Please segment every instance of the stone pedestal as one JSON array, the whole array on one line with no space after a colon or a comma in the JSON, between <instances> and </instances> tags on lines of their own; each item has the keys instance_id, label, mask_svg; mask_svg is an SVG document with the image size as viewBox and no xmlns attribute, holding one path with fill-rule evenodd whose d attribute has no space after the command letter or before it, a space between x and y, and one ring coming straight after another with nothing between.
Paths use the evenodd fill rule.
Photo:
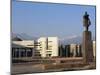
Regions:
<instances>
[{"instance_id":1,"label":"stone pedestal","mask_svg":"<svg viewBox=\"0 0 100 75\"><path fill-rule=\"evenodd\" d=\"M84 63L88 63L93 61L93 46L92 42L91 33L90 31L84 31L83 34L83 40L82 45L83 57L84 61L83 59Z\"/></svg>"}]
</instances>

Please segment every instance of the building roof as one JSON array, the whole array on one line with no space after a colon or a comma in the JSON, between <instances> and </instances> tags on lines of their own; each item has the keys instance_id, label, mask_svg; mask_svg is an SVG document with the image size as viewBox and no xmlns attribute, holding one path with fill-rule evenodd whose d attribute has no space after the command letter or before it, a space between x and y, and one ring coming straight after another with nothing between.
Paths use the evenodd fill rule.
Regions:
<instances>
[{"instance_id":1,"label":"building roof","mask_svg":"<svg viewBox=\"0 0 100 75\"><path fill-rule=\"evenodd\" d=\"M33 41L29 40L24 40L22 41L12 41L13 44L19 45L24 47L33 48L34 48L34 41L32 40Z\"/></svg>"},{"instance_id":2,"label":"building roof","mask_svg":"<svg viewBox=\"0 0 100 75\"><path fill-rule=\"evenodd\" d=\"M27 48L25 47L24 46L12 43L12 48Z\"/></svg>"}]
</instances>

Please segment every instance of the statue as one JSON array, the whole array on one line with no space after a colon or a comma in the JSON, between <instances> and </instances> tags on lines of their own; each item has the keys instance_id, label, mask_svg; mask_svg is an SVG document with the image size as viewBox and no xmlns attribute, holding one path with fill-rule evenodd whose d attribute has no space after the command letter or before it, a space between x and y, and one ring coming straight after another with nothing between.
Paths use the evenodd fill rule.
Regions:
<instances>
[{"instance_id":1,"label":"statue","mask_svg":"<svg viewBox=\"0 0 100 75\"><path fill-rule=\"evenodd\" d=\"M89 17L89 16L86 11L85 14L83 17L83 26L85 27L85 31L88 31L88 28L91 24Z\"/></svg>"},{"instance_id":2,"label":"statue","mask_svg":"<svg viewBox=\"0 0 100 75\"><path fill-rule=\"evenodd\" d=\"M83 31L83 35L82 46L82 50L83 56L84 60L83 58L84 63L89 64L87 63L93 62L93 52L92 39L92 35L91 31L88 31L89 27L91 24L89 17L89 13L88 15L86 11L85 14L83 17L83 26L85 27L85 31Z\"/></svg>"}]
</instances>

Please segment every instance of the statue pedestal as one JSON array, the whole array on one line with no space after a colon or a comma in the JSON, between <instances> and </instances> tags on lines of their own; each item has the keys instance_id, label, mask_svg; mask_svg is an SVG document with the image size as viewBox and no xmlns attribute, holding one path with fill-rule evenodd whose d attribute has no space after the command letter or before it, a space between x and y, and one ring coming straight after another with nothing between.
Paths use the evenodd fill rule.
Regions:
<instances>
[{"instance_id":1,"label":"statue pedestal","mask_svg":"<svg viewBox=\"0 0 100 75\"><path fill-rule=\"evenodd\" d=\"M93 61L93 46L92 42L91 33L90 31L84 31L83 34L83 38L82 47L83 55L83 59L84 63L94 62Z\"/></svg>"}]
</instances>

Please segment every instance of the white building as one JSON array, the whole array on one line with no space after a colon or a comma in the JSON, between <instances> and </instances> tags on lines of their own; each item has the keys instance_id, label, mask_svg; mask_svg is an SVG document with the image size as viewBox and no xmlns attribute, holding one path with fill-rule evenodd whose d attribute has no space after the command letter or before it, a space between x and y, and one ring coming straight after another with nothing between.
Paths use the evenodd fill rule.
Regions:
<instances>
[{"instance_id":1,"label":"white building","mask_svg":"<svg viewBox=\"0 0 100 75\"><path fill-rule=\"evenodd\" d=\"M12 58L15 58L19 59L22 58L20 59L28 57L31 58L34 56L34 41L32 40L22 40L20 41L12 41Z\"/></svg>"},{"instance_id":2,"label":"white building","mask_svg":"<svg viewBox=\"0 0 100 75\"><path fill-rule=\"evenodd\" d=\"M37 55L39 55L39 53L41 57L51 57L58 56L58 38L56 37L41 37L37 40L37 44L35 48L36 48L35 53Z\"/></svg>"},{"instance_id":3,"label":"white building","mask_svg":"<svg viewBox=\"0 0 100 75\"><path fill-rule=\"evenodd\" d=\"M40 37L37 41L29 40L18 40L20 39L16 40L13 40L12 43L12 55L14 58L18 57L16 58L26 57L30 55L32 56L30 57L54 57L58 56L58 46L59 42L58 44L58 38L56 37ZM29 54L27 54L28 51Z\"/></svg>"},{"instance_id":4,"label":"white building","mask_svg":"<svg viewBox=\"0 0 100 75\"><path fill-rule=\"evenodd\" d=\"M32 40L24 40L20 41L12 41L12 43L20 45L26 47L34 47L34 41Z\"/></svg>"},{"instance_id":5,"label":"white building","mask_svg":"<svg viewBox=\"0 0 100 75\"><path fill-rule=\"evenodd\" d=\"M38 54L39 52L41 57L46 57L47 44L47 38L46 37L42 37L38 39L37 42L38 42L37 49L36 50Z\"/></svg>"},{"instance_id":6,"label":"white building","mask_svg":"<svg viewBox=\"0 0 100 75\"><path fill-rule=\"evenodd\" d=\"M70 50L71 56L75 57L76 55L76 48L77 44L70 44Z\"/></svg>"},{"instance_id":7,"label":"white building","mask_svg":"<svg viewBox=\"0 0 100 75\"><path fill-rule=\"evenodd\" d=\"M59 46L58 38L56 37L48 37L48 48L46 54L47 52L46 56L48 57L49 56L58 56L58 44Z\"/></svg>"}]
</instances>

